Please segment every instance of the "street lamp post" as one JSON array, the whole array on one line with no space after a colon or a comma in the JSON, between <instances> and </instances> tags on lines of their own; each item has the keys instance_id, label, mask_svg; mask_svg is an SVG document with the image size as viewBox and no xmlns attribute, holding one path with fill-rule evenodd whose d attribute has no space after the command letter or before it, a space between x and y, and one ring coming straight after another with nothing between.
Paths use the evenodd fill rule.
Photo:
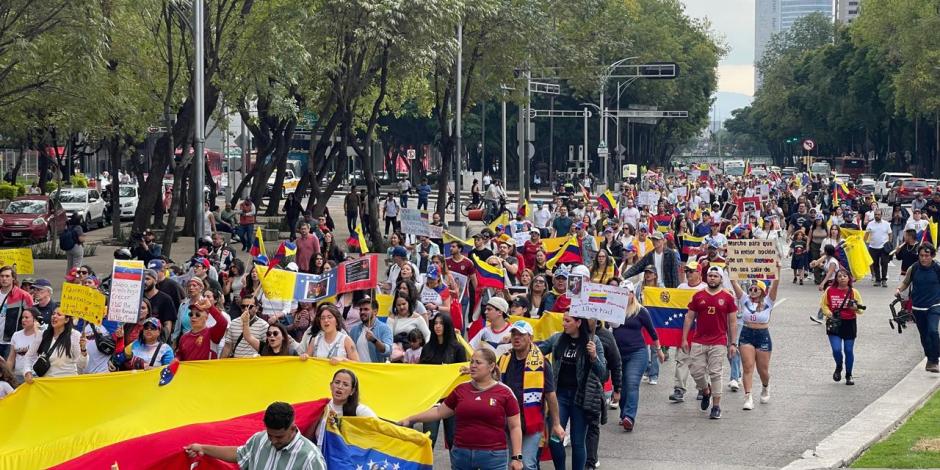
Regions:
<instances>
[{"instance_id":1,"label":"street lamp post","mask_svg":"<svg viewBox=\"0 0 940 470\"><path fill-rule=\"evenodd\" d=\"M205 158L204 150L205 142L205 114L204 81L205 75L204 66L205 62L204 57L204 0L194 0L194 25L195 63L194 71L195 75L194 86L195 111L194 138L195 143L194 174L194 180L192 185L193 195L191 206L193 211L195 245L198 250L200 240L203 238L205 228L202 223L202 217L199 216L203 210L203 202L205 198L203 194Z\"/></svg>"},{"instance_id":2,"label":"street lamp post","mask_svg":"<svg viewBox=\"0 0 940 470\"><path fill-rule=\"evenodd\" d=\"M463 228L463 224L460 219L461 213L461 187L462 173L461 169L462 149L462 22L463 18L462 13L458 19L457 32L457 39L458 43L456 72L457 78L455 103L456 105L456 145L455 160L456 164L455 191L454 229L459 237L464 238Z\"/></svg>"}]
</instances>

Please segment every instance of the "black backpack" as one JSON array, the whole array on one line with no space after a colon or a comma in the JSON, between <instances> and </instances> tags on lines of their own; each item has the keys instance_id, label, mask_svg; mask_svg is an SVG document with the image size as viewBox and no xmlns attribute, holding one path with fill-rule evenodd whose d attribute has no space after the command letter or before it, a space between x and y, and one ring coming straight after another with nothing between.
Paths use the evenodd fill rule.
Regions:
<instances>
[{"instance_id":1,"label":"black backpack","mask_svg":"<svg viewBox=\"0 0 940 470\"><path fill-rule=\"evenodd\" d=\"M76 244L76 239L74 230L74 226L68 226L59 236L59 245L60 249L64 251L68 251L72 249Z\"/></svg>"}]
</instances>

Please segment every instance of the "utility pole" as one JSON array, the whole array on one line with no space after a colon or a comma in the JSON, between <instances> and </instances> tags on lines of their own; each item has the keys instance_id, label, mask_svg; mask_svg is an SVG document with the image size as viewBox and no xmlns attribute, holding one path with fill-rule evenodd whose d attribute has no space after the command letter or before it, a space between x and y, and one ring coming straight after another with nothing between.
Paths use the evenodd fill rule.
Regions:
<instances>
[{"instance_id":1,"label":"utility pole","mask_svg":"<svg viewBox=\"0 0 940 470\"><path fill-rule=\"evenodd\" d=\"M458 49L456 73L457 77L456 94L456 150L455 154L456 158L455 198L454 225L457 226L458 236L464 239L463 225L460 219L461 209L461 186L462 174L461 170L462 148L462 18L462 12L458 20L457 38L458 44Z\"/></svg>"},{"instance_id":2,"label":"utility pole","mask_svg":"<svg viewBox=\"0 0 940 470\"><path fill-rule=\"evenodd\" d=\"M481 105L481 148L480 152L481 156L481 164L484 170L486 166L485 149L485 145L486 123L485 119L486 115L486 102L482 100Z\"/></svg>"},{"instance_id":3,"label":"utility pole","mask_svg":"<svg viewBox=\"0 0 940 470\"><path fill-rule=\"evenodd\" d=\"M504 95L501 104L501 118L502 136L501 163L500 167L501 171L501 181L506 181L507 175L506 171L507 161L507 132L506 128L507 114L507 105L505 97Z\"/></svg>"},{"instance_id":4,"label":"utility pole","mask_svg":"<svg viewBox=\"0 0 940 470\"><path fill-rule=\"evenodd\" d=\"M195 148L195 157L193 161L194 169L194 179L191 185L193 193L191 206L194 225L195 246L198 250L200 240L205 236L202 216L204 197L203 190L205 177L204 173L205 161L205 108L204 85L205 73L204 66L205 62L204 55L204 0L194 0L194 9L195 78L194 82L195 116L194 132Z\"/></svg>"}]
</instances>

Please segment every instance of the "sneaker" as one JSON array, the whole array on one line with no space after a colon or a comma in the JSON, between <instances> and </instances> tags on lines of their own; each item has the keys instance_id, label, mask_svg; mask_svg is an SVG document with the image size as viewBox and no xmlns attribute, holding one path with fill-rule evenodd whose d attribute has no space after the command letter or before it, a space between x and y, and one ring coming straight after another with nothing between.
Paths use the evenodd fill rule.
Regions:
<instances>
[{"instance_id":1,"label":"sneaker","mask_svg":"<svg viewBox=\"0 0 940 470\"><path fill-rule=\"evenodd\" d=\"M745 395L745 399L743 407L743 410L753 410L754 406L754 404L751 393L746 393Z\"/></svg>"},{"instance_id":2,"label":"sneaker","mask_svg":"<svg viewBox=\"0 0 940 470\"><path fill-rule=\"evenodd\" d=\"M814 315L810 315L810 319L816 324L822 324L821 320L816 317L818 316Z\"/></svg>"},{"instance_id":3,"label":"sneaker","mask_svg":"<svg viewBox=\"0 0 940 470\"><path fill-rule=\"evenodd\" d=\"M650 378L648 383L650 384L648 385L657 385L658 383L658 378Z\"/></svg>"},{"instance_id":4,"label":"sneaker","mask_svg":"<svg viewBox=\"0 0 940 470\"><path fill-rule=\"evenodd\" d=\"M760 402L761 404L765 404L769 403L770 399L769 388L765 386L762 390L760 397Z\"/></svg>"},{"instance_id":5,"label":"sneaker","mask_svg":"<svg viewBox=\"0 0 940 470\"><path fill-rule=\"evenodd\" d=\"M611 410L615 410L619 408L619 406L617 402L611 401L609 404L609 409Z\"/></svg>"},{"instance_id":6,"label":"sneaker","mask_svg":"<svg viewBox=\"0 0 940 470\"><path fill-rule=\"evenodd\" d=\"M702 394L701 402L700 405L700 409L705 412L708 408L710 403L711 394L710 392L707 394Z\"/></svg>"},{"instance_id":7,"label":"sneaker","mask_svg":"<svg viewBox=\"0 0 940 470\"><path fill-rule=\"evenodd\" d=\"M732 392L737 392L740 388L739 384L737 380L732 379L729 383L729 387Z\"/></svg>"},{"instance_id":8,"label":"sneaker","mask_svg":"<svg viewBox=\"0 0 940 470\"><path fill-rule=\"evenodd\" d=\"M850 386L855 384L853 379L851 375L849 374L846 375L846 380L845 384Z\"/></svg>"},{"instance_id":9,"label":"sneaker","mask_svg":"<svg viewBox=\"0 0 940 470\"><path fill-rule=\"evenodd\" d=\"M600 467L600 463L598 459L594 464L593 467L595 469L599 469Z\"/></svg>"},{"instance_id":10,"label":"sneaker","mask_svg":"<svg viewBox=\"0 0 940 470\"><path fill-rule=\"evenodd\" d=\"M670 401L678 403L683 402L684 402L684 391L681 389L678 388L674 389L674 393L668 397Z\"/></svg>"},{"instance_id":11,"label":"sneaker","mask_svg":"<svg viewBox=\"0 0 940 470\"><path fill-rule=\"evenodd\" d=\"M928 362L926 365L925 370L928 372L936 373L940 373L940 364L936 363L932 363Z\"/></svg>"},{"instance_id":12,"label":"sneaker","mask_svg":"<svg viewBox=\"0 0 940 470\"><path fill-rule=\"evenodd\" d=\"M841 381L842 375L841 377L842 369L841 365L837 366L832 376L833 380L837 382Z\"/></svg>"},{"instance_id":13,"label":"sneaker","mask_svg":"<svg viewBox=\"0 0 940 470\"><path fill-rule=\"evenodd\" d=\"M621 421L621 425L623 428L625 432L632 432L632 431L634 427L634 422L628 417L624 417Z\"/></svg>"},{"instance_id":14,"label":"sneaker","mask_svg":"<svg viewBox=\"0 0 940 470\"><path fill-rule=\"evenodd\" d=\"M703 398L703 394L701 390L698 390L696 397L696 400L701 400Z\"/></svg>"},{"instance_id":15,"label":"sneaker","mask_svg":"<svg viewBox=\"0 0 940 470\"><path fill-rule=\"evenodd\" d=\"M721 417L721 411L720 407L716 406L715 406L711 408L711 411L709 417L711 419L720 419Z\"/></svg>"},{"instance_id":16,"label":"sneaker","mask_svg":"<svg viewBox=\"0 0 940 470\"><path fill-rule=\"evenodd\" d=\"M882 287L887 288L888 286L887 280L885 279L883 280L882 281Z\"/></svg>"}]
</instances>

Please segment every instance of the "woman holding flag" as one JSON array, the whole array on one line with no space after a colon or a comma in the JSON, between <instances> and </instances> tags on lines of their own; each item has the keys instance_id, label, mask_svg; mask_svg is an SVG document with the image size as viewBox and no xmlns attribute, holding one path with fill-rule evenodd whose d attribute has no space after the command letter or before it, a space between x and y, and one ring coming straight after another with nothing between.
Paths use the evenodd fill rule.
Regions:
<instances>
[{"instance_id":1,"label":"woman holding flag","mask_svg":"<svg viewBox=\"0 0 940 470\"><path fill-rule=\"evenodd\" d=\"M769 288L764 281L756 281L750 284L746 293L742 290L738 282L732 282L741 315L738 320L738 327L739 349L744 372L742 379L745 395L744 410L752 410L754 406L751 392L753 383L753 375L755 364L762 384L762 391L760 397L760 404L768 404L770 399L769 388L769 366L772 349L772 343L769 331L769 322L776 298L779 284L780 267L778 262L776 279L771 282Z\"/></svg>"}]
</instances>

